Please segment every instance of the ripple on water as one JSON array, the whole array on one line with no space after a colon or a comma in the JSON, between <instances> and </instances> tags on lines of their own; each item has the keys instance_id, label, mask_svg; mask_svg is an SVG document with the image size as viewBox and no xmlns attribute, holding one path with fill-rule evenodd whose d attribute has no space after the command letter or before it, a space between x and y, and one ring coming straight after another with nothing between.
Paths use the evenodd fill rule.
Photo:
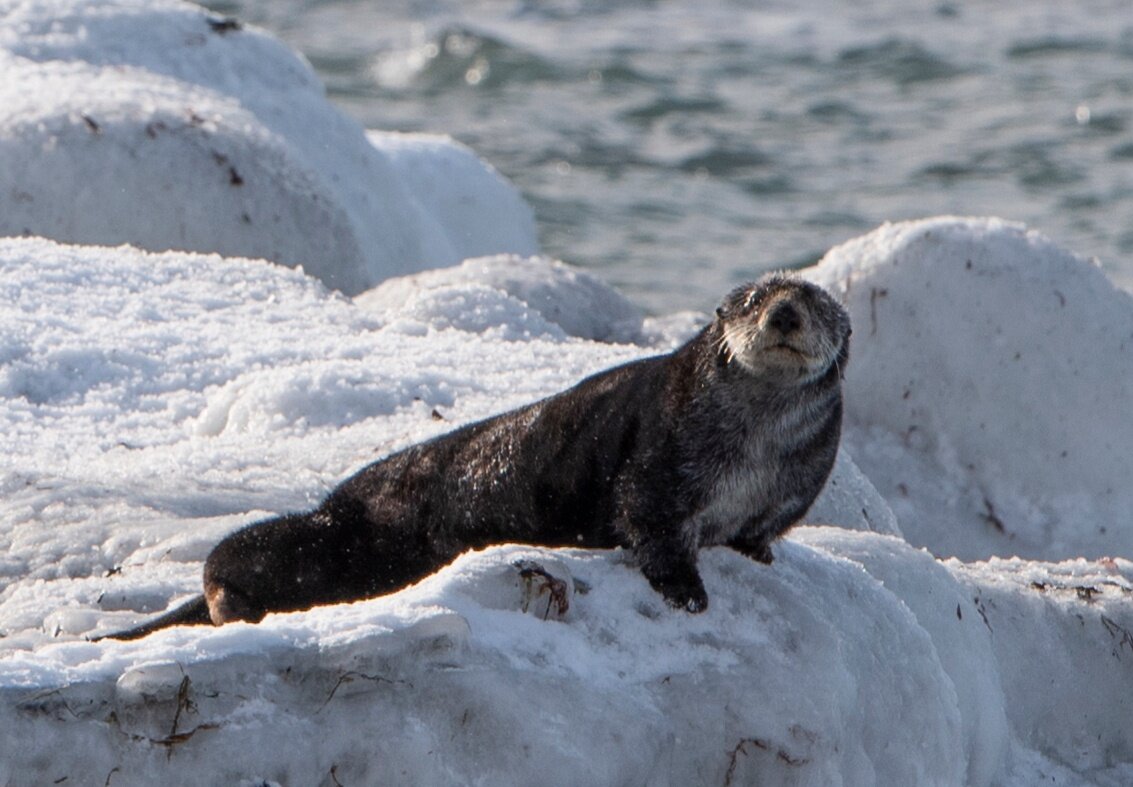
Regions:
<instances>
[{"instance_id":1,"label":"ripple on water","mask_svg":"<svg viewBox=\"0 0 1133 787\"><path fill-rule=\"evenodd\" d=\"M806 114L808 118L832 125L848 123L861 125L870 122L870 116L849 102L842 100L830 99L816 102L809 105L806 109Z\"/></svg>"},{"instance_id":2,"label":"ripple on water","mask_svg":"<svg viewBox=\"0 0 1133 787\"><path fill-rule=\"evenodd\" d=\"M745 146L732 143L714 144L701 152L684 158L677 167L683 172L704 173L718 177L726 176L768 166L772 161L771 157L750 145Z\"/></svg>"},{"instance_id":3,"label":"ripple on water","mask_svg":"<svg viewBox=\"0 0 1133 787\"><path fill-rule=\"evenodd\" d=\"M1052 56L1063 55L1094 54L1105 53L1110 49L1106 41L1094 38L1079 38L1055 36L1048 36L1035 39L1020 41L1008 47L1007 52L1008 57L1018 59L1045 59Z\"/></svg>"},{"instance_id":4,"label":"ripple on water","mask_svg":"<svg viewBox=\"0 0 1133 787\"><path fill-rule=\"evenodd\" d=\"M1010 144L999 148L975 151L966 158L931 163L919 169L915 177L940 181L951 184L968 179L985 179L1010 178L1029 190L1055 189L1082 182L1086 176L1080 167L1061 155L1062 144L1056 140Z\"/></svg>"},{"instance_id":5,"label":"ripple on water","mask_svg":"<svg viewBox=\"0 0 1133 787\"><path fill-rule=\"evenodd\" d=\"M728 107L727 103L720 99L712 96L681 97L668 94L663 94L622 112L620 116L627 121L647 123L671 116L685 116L704 113L719 113L727 111Z\"/></svg>"},{"instance_id":6,"label":"ripple on water","mask_svg":"<svg viewBox=\"0 0 1133 787\"><path fill-rule=\"evenodd\" d=\"M884 78L902 86L923 82L950 79L966 73L966 69L951 62L943 56L926 48L918 41L897 37L890 37L876 44L847 48L840 53L835 64L836 68L856 77Z\"/></svg>"}]
</instances>

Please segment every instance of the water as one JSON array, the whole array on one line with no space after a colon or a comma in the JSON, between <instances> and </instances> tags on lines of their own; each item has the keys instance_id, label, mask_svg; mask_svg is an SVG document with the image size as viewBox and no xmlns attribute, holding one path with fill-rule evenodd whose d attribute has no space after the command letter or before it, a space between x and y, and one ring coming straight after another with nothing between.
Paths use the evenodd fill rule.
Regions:
<instances>
[{"instance_id":1,"label":"water","mask_svg":"<svg viewBox=\"0 0 1133 787\"><path fill-rule=\"evenodd\" d=\"M210 7L268 29L305 54L327 84L330 99L370 128L448 133L469 145L519 186L535 209L545 252L597 271L649 310L706 309L730 286L769 268L809 264L831 246L886 221L940 214L993 215L1024 221L1074 251L1097 258L1123 286L1133 285L1133 4L1128 0L1033 0L1023 3L899 0L760 2L712 0L212 0Z\"/></svg>"}]
</instances>

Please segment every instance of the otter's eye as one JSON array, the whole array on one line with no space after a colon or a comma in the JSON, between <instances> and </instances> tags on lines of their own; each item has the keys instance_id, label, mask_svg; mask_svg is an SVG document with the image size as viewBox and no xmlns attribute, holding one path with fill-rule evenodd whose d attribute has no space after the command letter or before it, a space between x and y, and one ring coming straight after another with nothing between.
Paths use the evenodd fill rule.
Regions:
<instances>
[{"instance_id":1,"label":"otter's eye","mask_svg":"<svg viewBox=\"0 0 1133 787\"><path fill-rule=\"evenodd\" d=\"M715 313L717 318L724 319L726 314L726 311L723 306L721 306L716 308Z\"/></svg>"}]
</instances>

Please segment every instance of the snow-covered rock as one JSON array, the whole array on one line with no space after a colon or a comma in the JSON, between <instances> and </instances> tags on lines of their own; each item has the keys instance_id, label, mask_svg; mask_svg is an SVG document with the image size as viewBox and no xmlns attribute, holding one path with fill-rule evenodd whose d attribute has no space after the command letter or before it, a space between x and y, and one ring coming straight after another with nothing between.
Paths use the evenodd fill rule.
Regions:
<instances>
[{"instance_id":1,"label":"snow-covered rock","mask_svg":"<svg viewBox=\"0 0 1133 787\"><path fill-rule=\"evenodd\" d=\"M847 380L847 445L867 476L888 499L907 538L937 553L969 559L1010 554L1048 559L1133 553L1133 420L1128 415L1133 396L1133 297L1114 286L1099 268L1019 225L992 219L937 219L889 225L831 250L810 276L843 296L855 326Z\"/></svg>"},{"instance_id":2,"label":"snow-covered rock","mask_svg":"<svg viewBox=\"0 0 1133 787\"><path fill-rule=\"evenodd\" d=\"M111 245L126 243L153 250L182 249L263 258L303 269L349 295L387 278L493 253L532 254L538 250L532 213L514 188L466 148L446 137L367 132L327 103L323 88L306 62L272 37L175 0L6 0L0 14L0 148L0 234L44 236L66 241Z\"/></svg>"}]
</instances>

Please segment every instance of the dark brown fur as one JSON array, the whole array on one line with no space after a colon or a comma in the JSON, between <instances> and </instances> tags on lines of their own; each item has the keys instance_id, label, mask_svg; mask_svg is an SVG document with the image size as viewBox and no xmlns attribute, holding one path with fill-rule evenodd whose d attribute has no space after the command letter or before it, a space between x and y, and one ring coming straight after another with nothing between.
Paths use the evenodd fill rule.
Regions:
<instances>
[{"instance_id":1,"label":"dark brown fur","mask_svg":"<svg viewBox=\"0 0 1133 787\"><path fill-rule=\"evenodd\" d=\"M411 447L369 465L338 486L316 510L255 523L226 537L206 559L203 595L142 627L113 636L129 639L174 624L260 620L267 612L295 610L387 594L425 577L465 551L505 542L595 548L631 548L643 574L671 606L698 613L708 600L695 563L699 547L725 543L762 562L771 562L770 543L803 515L822 487L835 459L841 420L840 376L847 357L849 325L845 312L821 289L790 276L771 275L728 295L711 324L671 354L636 361L596 374L564 392Z\"/></svg>"}]
</instances>

